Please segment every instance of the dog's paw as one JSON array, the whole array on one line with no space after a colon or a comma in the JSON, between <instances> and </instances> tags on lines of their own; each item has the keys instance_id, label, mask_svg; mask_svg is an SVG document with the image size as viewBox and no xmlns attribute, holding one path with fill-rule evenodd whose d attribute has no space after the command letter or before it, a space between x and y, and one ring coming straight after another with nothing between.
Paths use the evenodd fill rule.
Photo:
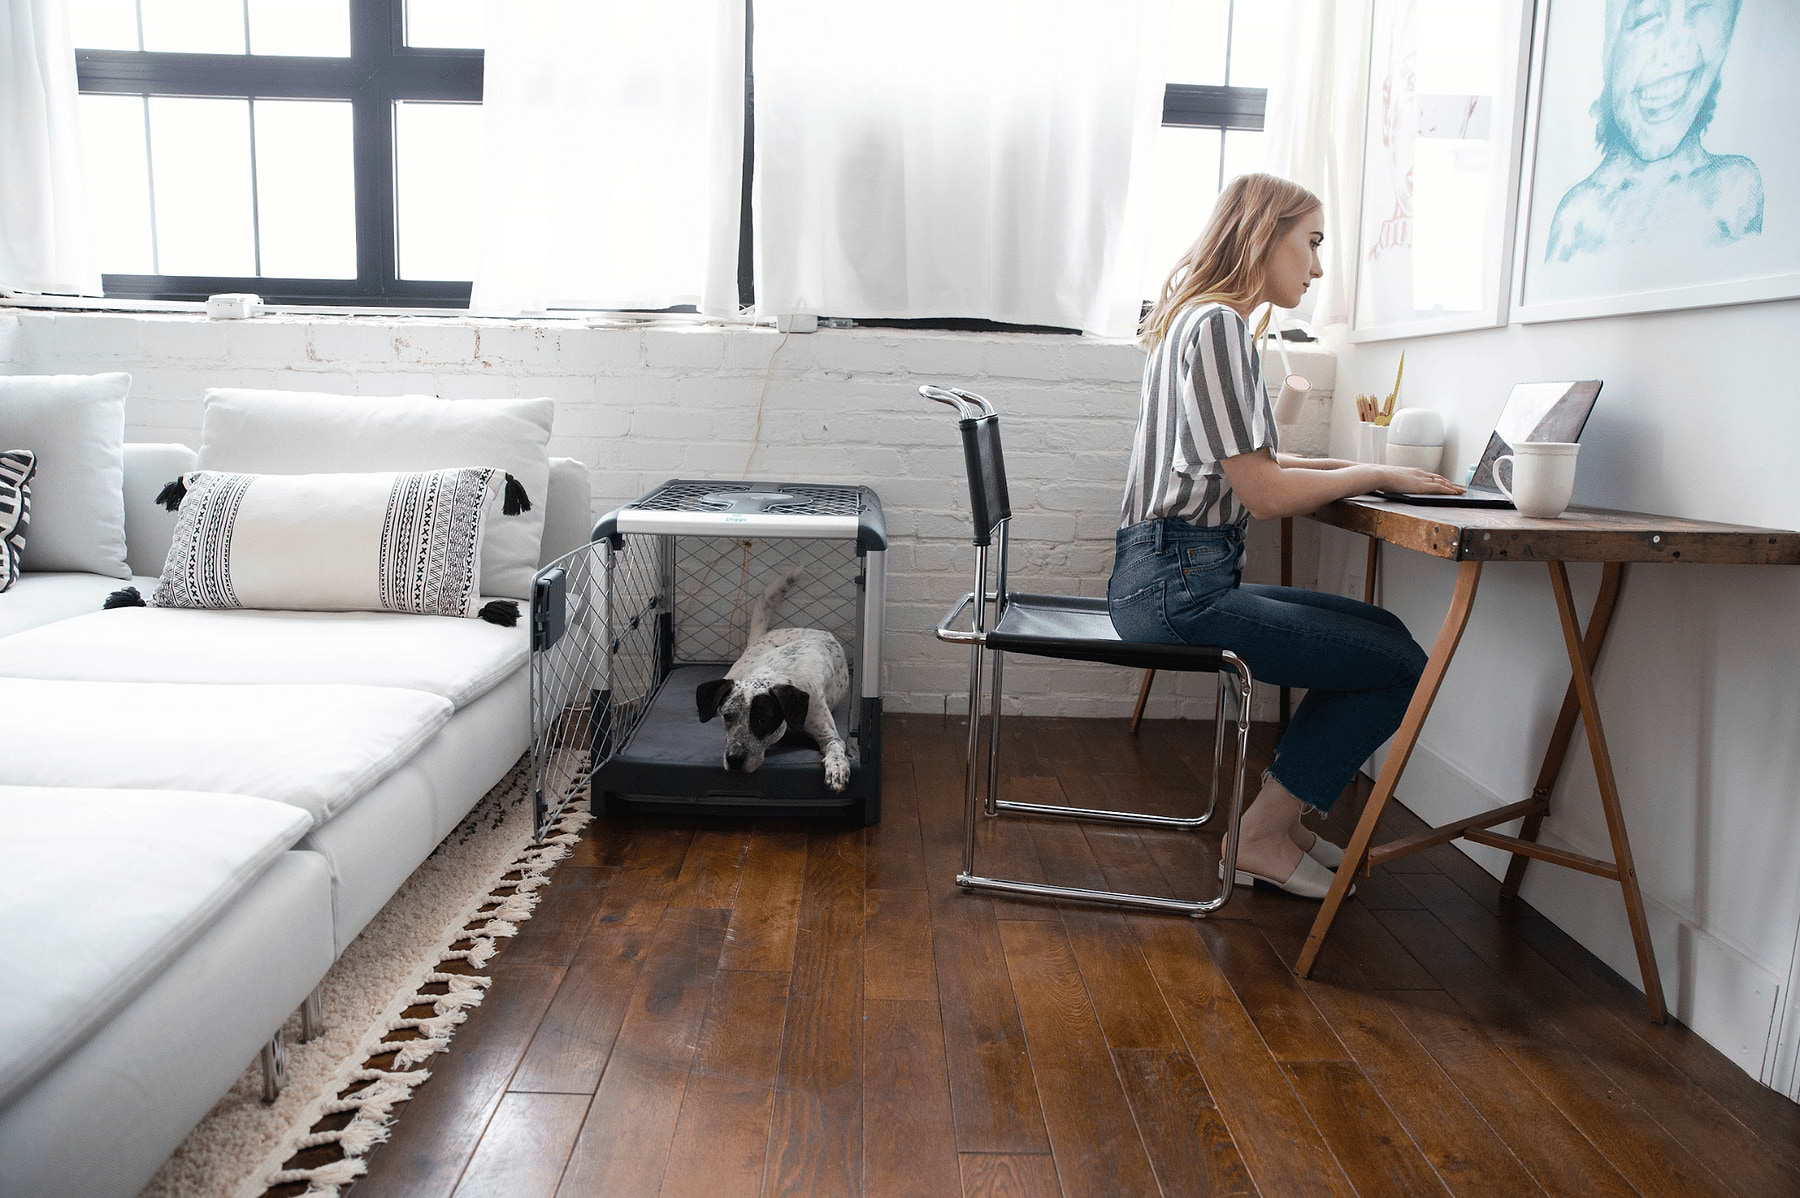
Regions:
<instances>
[{"instance_id":1,"label":"dog's paw","mask_svg":"<svg viewBox=\"0 0 1800 1198\"><path fill-rule=\"evenodd\" d=\"M840 752L828 756L824 761L825 779L828 786L833 792L842 792L847 786L850 776L850 768L846 757Z\"/></svg>"}]
</instances>

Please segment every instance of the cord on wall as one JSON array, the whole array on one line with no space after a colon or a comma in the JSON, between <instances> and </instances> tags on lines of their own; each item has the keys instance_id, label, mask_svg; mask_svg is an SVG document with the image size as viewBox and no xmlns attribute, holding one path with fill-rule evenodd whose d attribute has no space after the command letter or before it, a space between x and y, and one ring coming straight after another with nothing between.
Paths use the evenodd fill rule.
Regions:
<instances>
[{"instance_id":1,"label":"cord on wall","mask_svg":"<svg viewBox=\"0 0 1800 1198\"><path fill-rule=\"evenodd\" d=\"M772 376L776 358L792 334L792 330L783 333L780 341L772 352L766 366L760 390L751 442L744 465L740 471L740 479L747 479L752 459L759 446L767 393Z\"/></svg>"}]
</instances>

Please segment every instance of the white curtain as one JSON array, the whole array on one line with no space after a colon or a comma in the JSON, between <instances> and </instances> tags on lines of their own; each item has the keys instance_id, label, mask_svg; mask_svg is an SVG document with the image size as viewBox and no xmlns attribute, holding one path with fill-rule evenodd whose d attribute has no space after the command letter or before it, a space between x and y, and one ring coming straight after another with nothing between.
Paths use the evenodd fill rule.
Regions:
<instances>
[{"instance_id":1,"label":"white curtain","mask_svg":"<svg viewBox=\"0 0 1800 1198\"><path fill-rule=\"evenodd\" d=\"M1305 302L1297 312L1320 326L1347 322L1353 288L1370 0L1295 0L1282 57L1285 62L1268 89L1265 119L1264 170L1305 185L1322 199L1327 234L1321 255L1324 277L1309 291L1310 312Z\"/></svg>"},{"instance_id":2,"label":"white curtain","mask_svg":"<svg viewBox=\"0 0 1800 1198\"><path fill-rule=\"evenodd\" d=\"M1140 304L1145 194L1162 104L1167 0L922 0L884 6L827 0L776 0L755 8L755 288L759 315L801 312L868 318L965 317L1076 328L1102 335L1133 336Z\"/></svg>"},{"instance_id":3,"label":"white curtain","mask_svg":"<svg viewBox=\"0 0 1800 1198\"><path fill-rule=\"evenodd\" d=\"M77 80L72 37L64 0L3 0L0 4L0 284L33 291L98 295L102 289L79 130Z\"/></svg>"},{"instance_id":4,"label":"white curtain","mask_svg":"<svg viewBox=\"0 0 1800 1198\"><path fill-rule=\"evenodd\" d=\"M744 134L744 0L691 0L653 4L637 0L489 0L485 74L481 205L471 310L491 314L534 312L553 307L658 308L692 303L708 314L735 313Z\"/></svg>"}]
</instances>

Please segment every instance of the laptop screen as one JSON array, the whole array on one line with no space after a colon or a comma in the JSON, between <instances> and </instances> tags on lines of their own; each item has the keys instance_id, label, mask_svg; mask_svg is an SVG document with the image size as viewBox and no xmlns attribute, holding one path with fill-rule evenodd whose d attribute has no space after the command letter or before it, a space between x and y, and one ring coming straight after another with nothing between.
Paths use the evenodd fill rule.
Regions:
<instances>
[{"instance_id":1,"label":"laptop screen","mask_svg":"<svg viewBox=\"0 0 1800 1198\"><path fill-rule=\"evenodd\" d=\"M1522 442L1577 442L1589 417L1602 385L1600 380L1519 383L1514 386L1471 480L1471 487L1495 490L1493 464L1499 457L1513 452L1516 445Z\"/></svg>"}]
</instances>

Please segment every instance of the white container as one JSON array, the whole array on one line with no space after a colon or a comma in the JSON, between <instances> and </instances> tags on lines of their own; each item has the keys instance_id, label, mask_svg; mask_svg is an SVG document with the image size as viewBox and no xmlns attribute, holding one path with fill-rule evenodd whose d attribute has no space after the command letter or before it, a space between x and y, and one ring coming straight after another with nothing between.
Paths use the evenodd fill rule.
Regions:
<instances>
[{"instance_id":1,"label":"white container","mask_svg":"<svg viewBox=\"0 0 1800 1198\"><path fill-rule=\"evenodd\" d=\"M1445 438L1445 424L1441 413L1432 408L1403 408L1393 414L1388 429L1388 445L1425 446L1441 448Z\"/></svg>"},{"instance_id":2,"label":"white container","mask_svg":"<svg viewBox=\"0 0 1800 1198\"><path fill-rule=\"evenodd\" d=\"M1357 459L1362 462L1372 464L1384 464L1388 432L1388 428L1367 421L1358 423Z\"/></svg>"},{"instance_id":3,"label":"white container","mask_svg":"<svg viewBox=\"0 0 1800 1198\"><path fill-rule=\"evenodd\" d=\"M1385 449L1386 465L1406 467L1438 472L1443 450L1441 445L1413 445L1393 442L1390 428L1390 438Z\"/></svg>"}]
</instances>

